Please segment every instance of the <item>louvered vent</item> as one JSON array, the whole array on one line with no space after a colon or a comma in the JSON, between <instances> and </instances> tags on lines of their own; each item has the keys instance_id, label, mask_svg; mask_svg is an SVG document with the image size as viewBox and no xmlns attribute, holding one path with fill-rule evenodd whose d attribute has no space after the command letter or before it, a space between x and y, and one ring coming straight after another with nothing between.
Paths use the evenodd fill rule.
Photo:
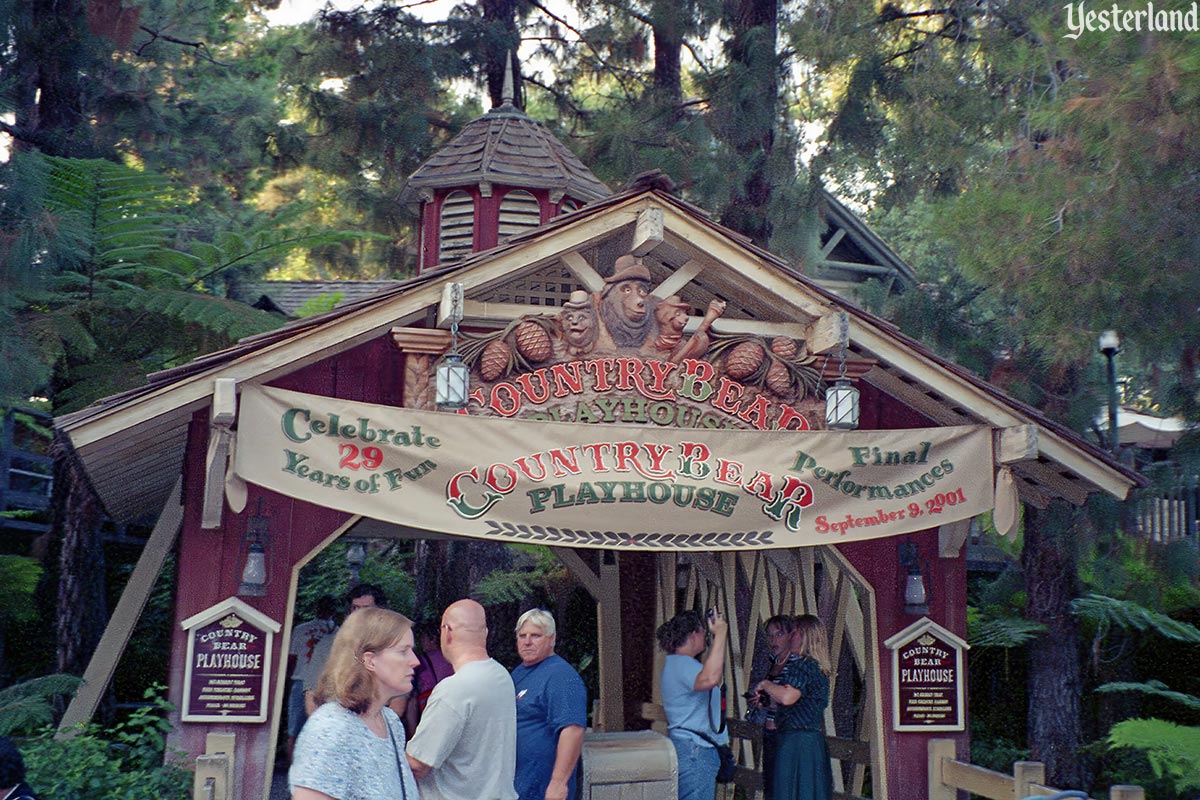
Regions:
<instances>
[{"instance_id":1,"label":"louvered vent","mask_svg":"<svg viewBox=\"0 0 1200 800\"><path fill-rule=\"evenodd\" d=\"M562 215L568 214L577 210L581 205L575 200L571 198L567 198L562 203L560 207L559 214Z\"/></svg>"},{"instance_id":2,"label":"louvered vent","mask_svg":"<svg viewBox=\"0 0 1200 800\"><path fill-rule=\"evenodd\" d=\"M529 229L537 227L541 224L540 207L537 199L530 193L526 191L509 191L501 201L499 208L499 220L498 233L500 242L504 242L510 237Z\"/></svg>"},{"instance_id":3,"label":"louvered vent","mask_svg":"<svg viewBox=\"0 0 1200 800\"><path fill-rule=\"evenodd\" d=\"M445 262L472 252L474 227L474 201L469 193L462 191L455 191L448 194L442 204L440 225L439 262Z\"/></svg>"}]
</instances>

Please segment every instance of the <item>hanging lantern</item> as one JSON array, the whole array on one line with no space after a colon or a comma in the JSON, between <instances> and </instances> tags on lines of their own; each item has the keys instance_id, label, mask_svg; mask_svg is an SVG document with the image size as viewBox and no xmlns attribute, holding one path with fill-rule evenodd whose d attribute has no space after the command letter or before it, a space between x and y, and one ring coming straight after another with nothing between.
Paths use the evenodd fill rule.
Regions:
<instances>
[{"instance_id":1,"label":"hanging lantern","mask_svg":"<svg viewBox=\"0 0 1200 800\"><path fill-rule=\"evenodd\" d=\"M826 405L825 416L827 428L833 430L852 430L858 427L860 410L858 390L853 386L849 380L843 377L836 380L834 384L826 389Z\"/></svg>"},{"instance_id":2,"label":"hanging lantern","mask_svg":"<svg viewBox=\"0 0 1200 800\"><path fill-rule=\"evenodd\" d=\"M450 350L436 368L435 403L440 410L458 410L466 407L470 389L469 367L463 362L461 354L457 350L457 341L458 327L463 315L463 288L461 283L451 283L446 286L444 298L449 300L450 308L448 316L450 321L452 338Z\"/></svg>"},{"instance_id":3,"label":"hanging lantern","mask_svg":"<svg viewBox=\"0 0 1200 800\"><path fill-rule=\"evenodd\" d=\"M439 409L450 410L458 410L466 407L468 400L470 379L468 367L463 363L461 355L452 351L445 356L442 362L438 365L436 373L436 403Z\"/></svg>"}]
</instances>

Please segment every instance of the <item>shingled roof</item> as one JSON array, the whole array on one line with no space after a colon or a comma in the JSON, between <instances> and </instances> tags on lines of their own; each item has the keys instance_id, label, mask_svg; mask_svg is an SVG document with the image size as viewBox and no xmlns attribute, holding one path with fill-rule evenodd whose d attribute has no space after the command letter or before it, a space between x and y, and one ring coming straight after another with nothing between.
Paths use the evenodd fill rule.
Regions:
<instances>
[{"instance_id":1,"label":"shingled roof","mask_svg":"<svg viewBox=\"0 0 1200 800\"><path fill-rule=\"evenodd\" d=\"M510 103L505 103L468 124L455 138L418 168L405 185L405 199L411 199L415 192L424 189L447 188L479 183L512 184L524 187L558 190L585 202L608 196L612 192L567 148L543 125L529 117Z\"/></svg>"}]
</instances>

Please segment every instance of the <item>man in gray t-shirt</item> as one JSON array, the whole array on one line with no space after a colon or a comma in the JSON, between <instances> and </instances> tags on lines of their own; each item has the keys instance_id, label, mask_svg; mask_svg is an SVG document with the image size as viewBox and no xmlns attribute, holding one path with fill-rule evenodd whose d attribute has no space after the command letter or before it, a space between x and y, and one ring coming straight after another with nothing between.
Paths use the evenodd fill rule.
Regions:
<instances>
[{"instance_id":1,"label":"man in gray t-shirt","mask_svg":"<svg viewBox=\"0 0 1200 800\"><path fill-rule=\"evenodd\" d=\"M448 607L442 618L441 651L456 673L437 684L407 749L408 760L418 780L422 800L517 800L514 782L516 754L516 713L514 685L506 669L488 656L486 648L487 628L485 610L476 601L460 600Z\"/></svg>"}]
</instances>

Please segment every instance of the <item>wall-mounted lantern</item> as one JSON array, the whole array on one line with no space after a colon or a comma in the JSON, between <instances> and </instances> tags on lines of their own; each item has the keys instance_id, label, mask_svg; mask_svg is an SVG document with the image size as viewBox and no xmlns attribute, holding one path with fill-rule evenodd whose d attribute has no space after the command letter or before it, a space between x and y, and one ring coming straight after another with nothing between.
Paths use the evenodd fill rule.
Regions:
<instances>
[{"instance_id":1,"label":"wall-mounted lantern","mask_svg":"<svg viewBox=\"0 0 1200 800\"><path fill-rule=\"evenodd\" d=\"M924 576L922 572L918 547L916 543L911 541L903 541L898 544L898 563L904 574L903 591L904 613L915 617L929 614L928 594L925 584Z\"/></svg>"},{"instance_id":2,"label":"wall-mounted lantern","mask_svg":"<svg viewBox=\"0 0 1200 800\"><path fill-rule=\"evenodd\" d=\"M237 594L244 596L264 596L269 579L268 562L268 552L270 545L270 519L262 514L262 500L260 496L257 512L248 519L243 540L244 559L240 585Z\"/></svg>"}]
</instances>

